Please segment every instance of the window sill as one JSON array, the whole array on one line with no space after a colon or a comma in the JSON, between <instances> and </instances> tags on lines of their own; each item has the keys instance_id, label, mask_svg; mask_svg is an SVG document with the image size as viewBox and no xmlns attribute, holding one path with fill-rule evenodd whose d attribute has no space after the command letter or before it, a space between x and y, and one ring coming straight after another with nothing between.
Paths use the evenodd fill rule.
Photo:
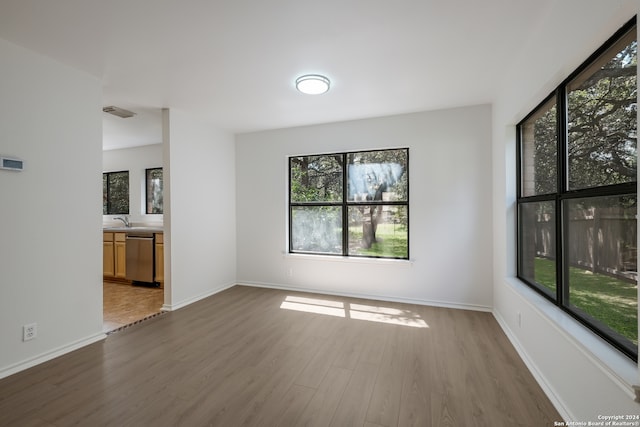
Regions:
<instances>
[{"instance_id":1,"label":"window sill","mask_svg":"<svg viewBox=\"0 0 640 427\"><path fill-rule=\"evenodd\" d=\"M638 373L638 365L584 326L540 295L515 277L506 277L505 281L513 291L522 297L553 327L573 344L589 359L633 399L635 395L633 385L637 383Z\"/></svg>"},{"instance_id":2,"label":"window sill","mask_svg":"<svg viewBox=\"0 0 640 427\"><path fill-rule=\"evenodd\" d=\"M301 260L310 260L324 262L337 262L344 263L367 264L390 265L402 267L411 267L415 261L414 259L407 260L401 259L371 258L324 255L304 254L283 252L283 258Z\"/></svg>"}]
</instances>

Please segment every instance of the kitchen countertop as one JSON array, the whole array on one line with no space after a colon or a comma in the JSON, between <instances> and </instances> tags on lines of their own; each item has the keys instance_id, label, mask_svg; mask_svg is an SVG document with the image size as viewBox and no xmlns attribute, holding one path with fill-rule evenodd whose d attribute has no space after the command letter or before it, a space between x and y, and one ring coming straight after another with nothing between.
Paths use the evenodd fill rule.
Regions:
<instances>
[{"instance_id":1,"label":"kitchen countertop","mask_svg":"<svg viewBox=\"0 0 640 427\"><path fill-rule=\"evenodd\" d=\"M103 227L103 232L117 232L122 233L141 232L163 233L163 227L157 226L134 226L130 227L118 226L116 227Z\"/></svg>"}]
</instances>

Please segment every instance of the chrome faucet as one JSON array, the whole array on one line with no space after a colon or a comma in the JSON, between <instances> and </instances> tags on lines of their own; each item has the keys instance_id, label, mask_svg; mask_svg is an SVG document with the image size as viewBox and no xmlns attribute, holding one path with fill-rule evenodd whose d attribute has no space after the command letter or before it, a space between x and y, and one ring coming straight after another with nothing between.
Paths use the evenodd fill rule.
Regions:
<instances>
[{"instance_id":1,"label":"chrome faucet","mask_svg":"<svg viewBox=\"0 0 640 427\"><path fill-rule=\"evenodd\" d=\"M130 224L128 219L125 215L125 217L115 217L114 220L120 220L124 223L125 227L129 228L130 226Z\"/></svg>"}]
</instances>

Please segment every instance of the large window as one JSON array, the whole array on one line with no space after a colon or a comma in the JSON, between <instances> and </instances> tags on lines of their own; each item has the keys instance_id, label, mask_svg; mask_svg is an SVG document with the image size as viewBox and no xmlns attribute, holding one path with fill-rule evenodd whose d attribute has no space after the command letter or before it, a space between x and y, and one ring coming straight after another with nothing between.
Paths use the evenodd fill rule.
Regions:
<instances>
[{"instance_id":1,"label":"large window","mask_svg":"<svg viewBox=\"0 0 640 427\"><path fill-rule=\"evenodd\" d=\"M146 169L145 179L146 199L146 214L163 214L163 168L153 168L151 169Z\"/></svg>"},{"instance_id":2,"label":"large window","mask_svg":"<svg viewBox=\"0 0 640 427\"><path fill-rule=\"evenodd\" d=\"M637 80L636 76L637 58L636 24L635 18L617 33L518 125L518 277L636 361L638 350L637 239Z\"/></svg>"},{"instance_id":3,"label":"large window","mask_svg":"<svg viewBox=\"0 0 640 427\"><path fill-rule=\"evenodd\" d=\"M118 214L129 214L129 171L121 171L119 172L113 172L103 173L103 215Z\"/></svg>"},{"instance_id":4,"label":"large window","mask_svg":"<svg viewBox=\"0 0 640 427\"><path fill-rule=\"evenodd\" d=\"M408 148L289 157L289 253L299 253L405 259L409 259L409 215Z\"/></svg>"}]
</instances>

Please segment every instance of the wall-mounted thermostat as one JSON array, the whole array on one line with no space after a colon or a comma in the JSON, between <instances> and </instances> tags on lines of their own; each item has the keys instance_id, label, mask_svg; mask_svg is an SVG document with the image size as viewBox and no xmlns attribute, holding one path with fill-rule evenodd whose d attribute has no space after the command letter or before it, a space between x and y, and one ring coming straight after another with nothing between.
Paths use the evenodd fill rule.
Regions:
<instances>
[{"instance_id":1,"label":"wall-mounted thermostat","mask_svg":"<svg viewBox=\"0 0 640 427\"><path fill-rule=\"evenodd\" d=\"M24 168L24 161L16 158L12 158L8 157L0 156L0 169L16 171L22 171Z\"/></svg>"}]
</instances>

